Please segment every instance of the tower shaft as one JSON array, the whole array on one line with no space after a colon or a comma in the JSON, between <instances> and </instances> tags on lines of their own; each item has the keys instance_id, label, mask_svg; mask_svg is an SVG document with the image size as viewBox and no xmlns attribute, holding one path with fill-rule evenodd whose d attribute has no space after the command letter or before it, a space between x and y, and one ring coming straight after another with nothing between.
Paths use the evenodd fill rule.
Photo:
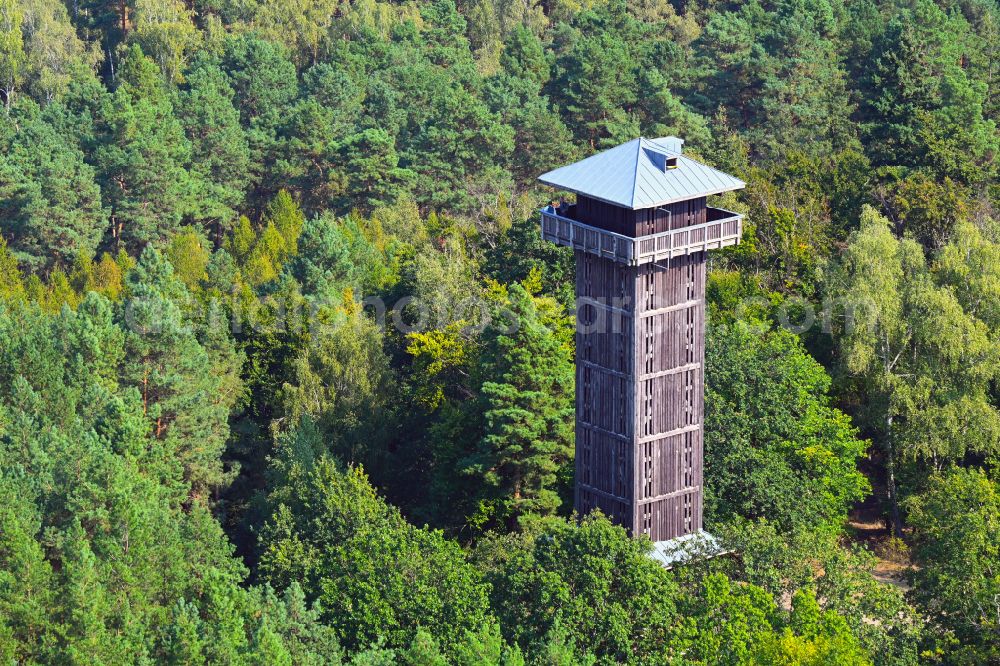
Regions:
<instances>
[{"instance_id":1,"label":"tower shaft","mask_svg":"<svg viewBox=\"0 0 1000 666\"><path fill-rule=\"evenodd\" d=\"M702 524L702 474L704 398L705 252L699 252L674 258L668 267L654 262L633 266L577 250L577 298L581 313L577 336L576 509L582 514L598 508L635 535L647 534L655 543L699 531Z\"/></svg>"}]
</instances>

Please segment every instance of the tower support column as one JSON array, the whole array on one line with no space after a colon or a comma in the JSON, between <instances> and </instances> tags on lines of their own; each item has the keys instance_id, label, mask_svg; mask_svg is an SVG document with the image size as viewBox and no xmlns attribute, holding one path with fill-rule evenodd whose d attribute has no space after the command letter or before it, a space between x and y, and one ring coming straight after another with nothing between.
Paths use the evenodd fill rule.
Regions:
<instances>
[{"instance_id":1,"label":"tower support column","mask_svg":"<svg viewBox=\"0 0 1000 666\"><path fill-rule=\"evenodd\" d=\"M597 508L636 535L647 534L655 543L698 532L702 523L702 474L704 401L705 253L699 252L673 259L668 267L654 262L635 267L580 251L576 253L578 306L581 312L577 335L576 509L582 514Z\"/></svg>"}]
</instances>

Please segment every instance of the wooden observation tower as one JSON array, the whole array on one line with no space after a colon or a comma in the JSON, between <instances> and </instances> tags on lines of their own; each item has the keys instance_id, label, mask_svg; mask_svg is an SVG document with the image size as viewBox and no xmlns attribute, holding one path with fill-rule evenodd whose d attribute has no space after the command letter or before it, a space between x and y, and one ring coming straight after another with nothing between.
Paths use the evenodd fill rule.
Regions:
<instances>
[{"instance_id":1,"label":"wooden observation tower","mask_svg":"<svg viewBox=\"0 0 1000 666\"><path fill-rule=\"evenodd\" d=\"M681 138L669 137L656 139L639 138L540 176L540 182L577 194L576 203L547 207L540 212L543 239L575 249L578 320L576 339L576 510L582 514L597 508L635 536L646 533L658 546L702 531L705 295L706 252L740 242L743 215L705 205L707 196L742 188L746 183L683 155Z\"/></svg>"}]
</instances>

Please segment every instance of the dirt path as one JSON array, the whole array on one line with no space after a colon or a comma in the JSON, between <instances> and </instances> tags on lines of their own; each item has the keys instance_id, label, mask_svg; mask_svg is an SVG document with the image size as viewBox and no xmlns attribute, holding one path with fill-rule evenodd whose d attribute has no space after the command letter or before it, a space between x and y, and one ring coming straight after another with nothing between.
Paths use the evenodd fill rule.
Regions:
<instances>
[{"instance_id":1,"label":"dirt path","mask_svg":"<svg viewBox=\"0 0 1000 666\"><path fill-rule=\"evenodd\" d=\"M887 519L882 508L885 504L886 498L885 489L872 465L863 465L862 470L872 483L872 492L866 499L855 506L850 513L848 523L853 540L865 546L879 559L872 575L881 582L894 585L905 591L910 588L906 580L906 572L912 568L908 555L898 542L891 537Z\"/></svg>"}]
</instances>

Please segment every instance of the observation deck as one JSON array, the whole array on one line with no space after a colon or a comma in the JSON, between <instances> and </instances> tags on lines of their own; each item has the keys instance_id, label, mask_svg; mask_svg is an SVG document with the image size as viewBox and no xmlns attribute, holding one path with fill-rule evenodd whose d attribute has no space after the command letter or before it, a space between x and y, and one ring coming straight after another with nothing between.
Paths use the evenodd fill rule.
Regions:
<instances>
[{"instance_id":1,"label":"observation deck","mask_svg":"<svg viewBox=\"0 0 1000 666\"><path fill-rule=\"evenodd\" d=\"M676 257L730 246L740 243L744 215L723 209L706 207L707 222L642 236L632 237L595 227L572 218L575 206L571 206L561 215L551 205L540 210L542 239L631 266L639 266L650 263L666 263Z\"/></svg>"}]
</instances>

